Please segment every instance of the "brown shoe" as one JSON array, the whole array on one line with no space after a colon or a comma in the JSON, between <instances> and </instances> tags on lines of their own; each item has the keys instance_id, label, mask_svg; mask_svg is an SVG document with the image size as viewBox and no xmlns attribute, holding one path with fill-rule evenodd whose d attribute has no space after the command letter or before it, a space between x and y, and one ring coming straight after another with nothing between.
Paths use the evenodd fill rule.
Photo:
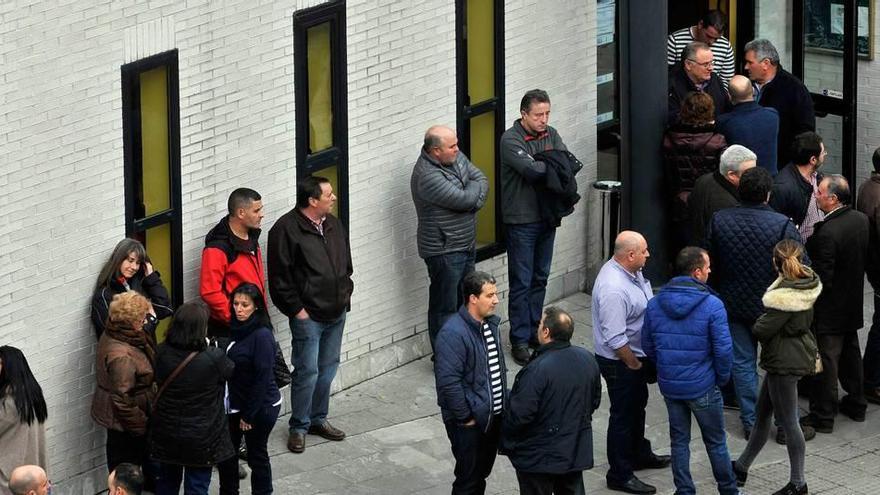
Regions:
<instances>
[{"instance_id":1,"label":"brown shoe","mask_svg":"<svg viewBox=\"0 0 880 495\"><path fill-rule=\"evenodd\" d=\"M287 447L291 452L296 453L303 453L305 449L305 434L300 432L292 432L289 436Z\"/></svg>"},{"instance_id":2,"label":"brown shoe","mask_svg":"<svg viewBox=\"0 0 880 495\"><path fill-rule=\"evenodd\" d=\"M310 426L308 433L320 436L328 440L335 441L340 441L345 439L346 435L344 432L334 427L326 420L323 424Z\"/></svg>"}]
</instances>

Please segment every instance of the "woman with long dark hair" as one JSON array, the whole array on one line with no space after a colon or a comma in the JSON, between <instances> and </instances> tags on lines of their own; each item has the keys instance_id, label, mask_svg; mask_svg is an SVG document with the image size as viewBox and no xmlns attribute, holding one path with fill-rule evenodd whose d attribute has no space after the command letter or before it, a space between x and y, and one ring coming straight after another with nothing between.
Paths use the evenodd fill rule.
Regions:
<instances>
[{"instance_id":1,"label":"woman with long dark hair","mask_svg":"<svg viewBox=\"0 0 880 495\"><path fill-rule=\"evenodd\" d=\"M805 452L805 435L814 436L816 431L805 431L811 427L799 425L797 383L801 377L817 373L818 350L816 341L810 329L813 317L813 306L822 290L822 285L817 275L803 263L804 247L796 241L785 239L776 244L773 254L773 262L780 276L769 287L762 300L765 310L753 326L753 333L761 343L760 365L767 373L762 383L756 407L756 422L746 448L732 464L740 487L745 484L749 468L767 441L774 414L784 431L790 464L790 482L773 495L800 495L808 493L804 472Z\"/></svg>"},{"instance_id":2,"label":"woman with long dark hair","mask_svg":"<svg viewBox=\"0 0 880 495\"><path fill-rule=\"evenodd\" d=\"M267 445L269 436L279 415L282 399L274 378L273 368L276 344L262 294L257 286L251 283L242 283L231 294L231 340L226 355L235 363L235 371L228 383L229 393L229 427L233 445L238 445L243 435L248 451L248 464L251 469L251 486L253 495L264 495L273 493L272 477ZM238 494L239 482L237 468L237 459L232 459L224 462L220 470L220 495Z\"/></svg>"},{"instance_id":3,"label":"woman with long dark hair","mask_svg":"<svg viewBox=\"0 0 880 495\"><path fill-rule=\"evenodd\" d=\"M158 347L155 369L156 383L165 387L155 404L149 431L151 458L160 463L156 495L177 495L182 479L185 493L189 495L207 495L213 466L236 455L230 438L224 406L225 382L232 376L234 365L226 356L223 349L207 346L208 311L203 303L184 303L176 312L164 343ZM173 378L169 378L180 365L180 372Z\"/></svg>"},{"instance_id":4,"label":"woman with long dark hair","mask_svg":"<svg viewBox=\"0 0 880 495\"><path fill-rule=\"evenodd\" d=\"M144 330L155 339L154 332L159 320L169 317L173 314L169 295L160 277L159 272L154 270L143 245L135 239L125 238L117 244L108 260L99 272L91 304L91 319L98 339L103 332L107 321L110 303L114 295L129 291L135 291L146 297L152 305L149 321L144 325Z\"/></svg>"},{"instance_id":5,"label":"woman with long dark hair","mask_svg":"<svg viewBox=\"0 0 880 495\"><path fill-rule=\"evenodd\" d=\"M14 468L24 465L37 465L45 469L47 468L45 434L45 422L47 418L47 408L42 389L36 380L23 353L17 348L9 346L0 346L0 495L12 494L8 489L9 476Z\"/></svg>"},{"instance_id":6,"label":"woman with long dark hair","mask_svg":"<svg viewBox=\"0 0 880 495\"><path fill-rule=\"evenodd\" d=\"M112 472L118 464L126 462L141 466L145 469L146 486L152 488L153 477L152 466L148 461L146 436L149 408L155 394L154 373L155 343L147 334L144 329L150 310L150 302L134 290L115 295L109 306L109 315L106 327L98 343L96 359L96 371L97 387L93 398L91 414L96 423L107 429L106 453L108 472Z\"/></svg>"}]
</instances>

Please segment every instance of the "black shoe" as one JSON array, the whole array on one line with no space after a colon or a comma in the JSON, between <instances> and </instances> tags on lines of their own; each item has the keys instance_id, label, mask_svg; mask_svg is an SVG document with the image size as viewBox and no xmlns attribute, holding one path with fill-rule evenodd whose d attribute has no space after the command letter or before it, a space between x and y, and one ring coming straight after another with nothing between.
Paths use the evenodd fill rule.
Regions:
<instances>
[{"instance_id":1,"label":"black shoe","mask_svg":"<svg viewBox=\"0 0 880 495\"><path fill-rule=\"evenodd\" d=\"M652 453L651 456L634 465L634 470L653 469L661 469L667 467L671 464L671 456L667 455L658 455Z\"/></svg>"},{"instance_id":2,"label":"black shoe","mask_svg":"<svg viewBox=\"0 0 880 495\"><path fill-rule=\"evenodd\" d=\"M345 439L346 435L344 432L334 427L327 421L326 421L320 425L313 425L309 427L308 433L320 436L328 440L335 441L340 441Z\"/></svg>"},{"instance_id":3,"label":"black shoe","mask_svg":"<svg viewBox=\"0 0 880 495\"><path fill-rule=\"evenodd\" d=\"M807 415L802 417L801 417L799 421L802 427L802 428L808 426L813 428L815 432L824 433L829 434L833 432L833 422L821 422L811 413Z\"/></svg>"},{"instance_id":4,"label":"black shoe","mask_svg":"<svg viewBox=\"0 0 880 495\"><path fill-rule=\"evenodd\" d=\"M850 418L853 422L864 422L866 418L865 417L865 409L852 404L853 403L842 400L839 405L839 412Z\"/></svg>"},{"instance_id":5,"label":"black shoe","mask_svg":"<svg viewBox=\"0 0 880 495\"><path fill-rule=\"evenodd\" d=\"M796 488L791 482L784 486L781 490L774 492L773 495L808 495L808 489L806 483L800 488Z\"/></svg>"},{"instance_id":6,"label":"black shoe","mask_svg":"<svg viewBox=\"0 0 880 495\"><path fill-rule=\"evenodd\" d=\"M752 429L749 427L744 427L743 430L744 439L747 441L749 440L751 433Z\"/></svg>"},{"instance_id":7,"label":"black shoe","mask_svg":"<svg viewBox=\"0 0 880 495\"><path fill-rule=\"evenodd\" d=\"M287 446L290 451L294 453L303 453L305 449L305 434L300 432L291 432L288 439Z\"/></svg>"},{"instance_id":8,"label":"black shoe","mask_svg":"<svg viewBox=\"0 0 880 495\"><path fill-rule=\"evenodd\" d=\"M870 388L865 390L864 394L867 401L871 403L880 405L880 388Z\"/></svg>"},{"instance_id":9,"label":"black shoe","mask_svg":"<svg viewBox=\"0 0 880 495\"><path fill-rule=\"evenodd\" d=\"M515 362L521 366L524 366L529 360L531 356L531 353L527 344L514 344L511 350L511 354Z\"/></svg>"},{"instance_id":10,"label":"black shoe","mask_svg":"<svg viewBox=\"0 0 880 495\"><path fill-rule=\"evenodd\" d=\"M243 442L241 446L239 447L238 452L238 458L244 461L247 461L247 456L248 454L246 444Z\"/></svg>"},{"instance_id":11,"label":"black shoe","mask_svg":"<svg viewBox=\"0 0 880 495\"><path fill-rule=\"evenodd\" d=\"M747 480L748 475L748 471L742 470L738 467L735 460L731 461L733 470L736 480L737 487L743 487Z\"/></svg>"},{"instance_id":12,"label":"black shoe","mask_svg":"<svg viewBox=\"0 0 880 495\"><path fill-rule=\"evenodd\" d=\"M618 491L635 494L652 494L656 493L656 487L646 484L634 476L624 483L618 483L610 481L606 481L607 488L614 491Z\"/></svg>"}]
</instances>

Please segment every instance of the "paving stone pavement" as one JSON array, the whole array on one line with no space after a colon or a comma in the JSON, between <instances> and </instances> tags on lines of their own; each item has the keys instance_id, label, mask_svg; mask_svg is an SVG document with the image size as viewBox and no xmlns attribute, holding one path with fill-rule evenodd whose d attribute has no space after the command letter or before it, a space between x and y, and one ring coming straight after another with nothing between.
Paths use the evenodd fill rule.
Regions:
<instances>
[{"instance_id":1,"label":"paving stone pavement","mask_svg":"<svg viewBox=\"0 0 880 495\"><path fill-rule=\"evenodd\" d=\"M453 477L453 459L437 405L430 359L424 358L334 395L331 400L330 421L349 435L344 442L329 442L309 434L305 453L297 455L286 451L287 416L280 418L272 434L269 446L276 494L449 494ZM856 423L843 416L837 418L834 434L820 434L807 444L806 475L811 494L836 495L880 495L880 406L869 405L866 422ZM773 493L787 482L789 470L785 447L776 444L771 437L750 471L748 485L741 491L745 495ZM605 442L609 404L606 393L593 421L595 468L584 473L586 494L612 494L605 486L604 474L608 469ZM653 384L648 405L646 435L658 453L669 453L667 413L659 390ZM592 349L592 332L588 294L576 294L556 303L572 314L576 321L574 343ZM691 469L698 493L716 493L708 458L694 422L691 447ZM487 494L517 494L518 490L514 470L506 457L499 456L488 482ZM736 411L724 411L728 428L728 447L734 457L746 447ZM639 471L639 478L658 487L658 494L672 494L674 490L670 469ZM506 345L510 385L519 368L511 359ZM873 310L871 297L866 297L865 321L870 323ZM249 480L243 480L241 493L250 494ZM218 490L216 472L211 493ZM863 348L867 328L860 332Z\"/></svg>"}]
</instances>

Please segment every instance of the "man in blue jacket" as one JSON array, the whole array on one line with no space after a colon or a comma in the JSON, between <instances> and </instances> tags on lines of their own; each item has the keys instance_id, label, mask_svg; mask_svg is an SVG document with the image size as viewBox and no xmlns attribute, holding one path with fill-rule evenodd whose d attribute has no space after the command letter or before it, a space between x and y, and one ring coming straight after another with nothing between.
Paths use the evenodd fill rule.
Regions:
<instances>
[{"instance_id":1,"label":"man in blue jacket","mask_svg":"<svg viewBox=\"0 0 880 495\"><path fill-rule=\"evenodd\" d=\"M504 355L501 350L498 330L499 318L493 314L498 301L496 283L492 276L483 272L472 272L463 279L463 289L466 301L456 314L447 320L438 334L435 346L435 376L438 401L456 462L452 494L481 494L485 492L486 479L490 473L497 454L502 411L505 405L506 385Z\"/></svg>"},{"instance_id":2,"label":"man in blue jacket","mask_svg":"<svg viewBox=\"0 0 880 495\"><path fill-rule=\"evenodd\" d=\"M502 453L507 455L515 468L521 494L583 494L584 490L582 471L593 467L592 413L599 407L601 396L601 381L599 367L593 354L582 348L570 344L575 324L570 315L561 309L553 306L546 308L536 334L540 345L529 363L517 374L504 417L502 440Z\"/></svg>"},{"instance_id":3,"label":"man in blue jacket","mask_svg":"<svg viewBox=\"0 0 880 495\"><path fill-rule=\"evenodd\" d=\"M669 417L673 476L677 494L695 494L696 490L689 470L690 452L691 414L697 419L720 495L734 495L739 494L726 443L725 427L720 387L728 381L731 375L733 352L724 304L706 284L711 271L709 255L699 247L684 247L676 257L676 271L678 275L669 282L658 295L648 302L642 334L643 348L647 356L656 362L659 389L665 398Z\"/></svg>"}]
</instances>

